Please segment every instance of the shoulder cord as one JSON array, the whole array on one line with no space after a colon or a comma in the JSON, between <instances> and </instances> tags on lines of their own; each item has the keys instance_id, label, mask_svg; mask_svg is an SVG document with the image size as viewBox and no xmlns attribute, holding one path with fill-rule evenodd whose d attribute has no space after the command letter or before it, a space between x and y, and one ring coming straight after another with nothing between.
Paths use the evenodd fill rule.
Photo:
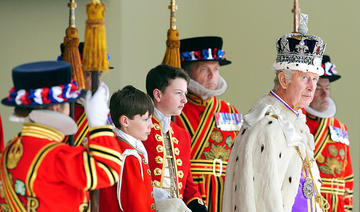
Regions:
<instances>
[{"instance_id":1,"label":"shoulder cord","mask_svg":"<svg viewBox=\"0 0 360 212\"><path fill-rule=\"evenodd\" d=\"M325 211L329 210L330 206L327 200L320 194L313 177L311 169L312 164L309 159L307 153L306 154L305 160L302 159L302 156L298 146L297 145L296 149L299 156L303 163L303 166L308 173L310 173L311 178L312 180L315 192L315 199L316 201L319 205L322 210Z\"/></svg>"}]
</instances>

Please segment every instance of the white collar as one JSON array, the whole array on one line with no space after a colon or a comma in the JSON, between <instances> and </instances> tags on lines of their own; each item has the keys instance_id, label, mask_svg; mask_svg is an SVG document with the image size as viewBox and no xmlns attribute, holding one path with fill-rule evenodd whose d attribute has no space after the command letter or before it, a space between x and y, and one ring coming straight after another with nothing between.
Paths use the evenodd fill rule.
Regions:
<instances>
[{"instance_id":1,"label":"white collar","mask_svg":"<svg viewBox=\"0 0 360 212\"><path fill-rule=\"evenodd\" d=\"M223 95L222 94L226 91L227 87L227 84L225 80L220 76L219 79L218 87L216 90L208 89L206 88L196 81L192 79L191 78L188 86L188 90L189 90L202 97L204 101L210 97Z\"/></svg>"},{"instance_id":2,"label":"white collar","mask_svg":"<svg viewBox=\"0 0 360 212\"><path fill-rule=\"evenodd\" d=\"M116 134L118 136L125 140L125 142L132 146L134 149L143 155L146 161L148 161L148 157L147 152L144 145L143 145L142 141L139 140L119 129L115 127L113 130Z\"/></svg>"},{"instance_id":3,"label":"white collar","mask_svg":"<svg viewBox=\"0 0 360 212\"><path fill-rule=\"evenodd\" d=\"M336 113L336 106L334 101L329 97L329 104L328 109L322 112L316 110L310 107L311 106L305 107L306 112L307 112L315 116L322 118L327 118L334 117Z\"/></svg>"},{"instance_id":4,"label":"white collar","mask_svg":"<svg viewBox=\"0 0 360 212\"><path fill-rule=\"evenodd\" d=\"M61 132L65 135L72 135L76 133L78 129L77 125L74 120L70 117L64 114L55 111L49 110L32 110L28 116L23 118L20 118L14 115L10 116L10 121L18 122L22 123L31 122L41 124L55 129Z\"/></svg>"},{"instance_id":5,"label":"white collar","mask_svg":"<svg viewBox=\"0 0 360 212\"><path fill-rule=\"evenodd\" d=\"M161 124L161 128L163 133L167 133L169 131L171 119L171 116L167 116L165 115L161 112L155 107L154 108L154 113L155 117L159 120Z\"/></svg>"}]
</instances>

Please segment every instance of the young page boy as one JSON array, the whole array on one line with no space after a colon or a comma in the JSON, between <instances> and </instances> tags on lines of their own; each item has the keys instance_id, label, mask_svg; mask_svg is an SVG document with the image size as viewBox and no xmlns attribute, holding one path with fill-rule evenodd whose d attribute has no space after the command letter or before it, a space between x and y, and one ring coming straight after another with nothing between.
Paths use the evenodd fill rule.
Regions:
<instances>
[{"instance_id":1,"label":"young page boy","mask_svg":"<svg viewBox=\"0 0 360 212\"><path fill-rule=\"evenodd\" d=\"M155 205L153 197L153 189L151 183L151 175L148 165L148 156L142 141L147 139L152 127L152 122L151 118L153 114L154 110L152 101L149 96L132 86L128 85L121 90L119 90L112 95L110 101L110 114L116 128L114 128L120 147L123 153L123 160L124 164L120 173L120 180L116 185L106 188L100 190L99 205L99 210L106 212L127 211L142 212L155 211Z\"/></svg>"},{"instance_id":2,"label":"young page boy","mask_svg":"<svg viewBox=\"0 0 360 212\"><path fill-rule=\"evenodd\" d=\"M164 198L174 199L178 198L183 200L192 211L207 211L195 184L194 184L190 170L190 156L191 144L190 135L184 130L171 121L171 116L176 116L180 114L184 106L187 101L186 96L189 77L182 69L164 65L159 65L148 72L146 80L146 89L148 94L153 100L155 106L153 119L152 120L154 125L148 138L144 143L144 145L147 151L154 189L155 197L160 196ZM162 191L161 194L155 191Z\"/></svg>"}]
</instances>

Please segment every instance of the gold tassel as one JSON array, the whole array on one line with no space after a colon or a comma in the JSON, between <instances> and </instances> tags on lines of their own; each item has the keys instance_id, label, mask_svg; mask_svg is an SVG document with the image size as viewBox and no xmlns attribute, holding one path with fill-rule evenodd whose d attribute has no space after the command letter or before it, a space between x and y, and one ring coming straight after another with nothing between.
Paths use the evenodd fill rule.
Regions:
<instances>
[{"instance_id":1,"label":"gold tassel","mask_svg":"<svg viewBox=\"0 0 360 212\"><path fill-rule=\"evenodd\" d=\"M177 10L177 6L175 2L175 0L171 0L168 8L170 9L170 28L167 33L167 37L166 46L167 46L164 58L162 62L162 64L164 64L172 66L181 68L180 52L179 49L180 48L179 33L177 29L176 30L175 19L175 11Z\"/></svg>"},{"instance_id":2,"label":"gold tassel","mask_svg":"<svg viewBox=\"0 0 360 212\"><path fill-rule=\"evenodd\" d=\"M78 48L80 41L78 37L78 31L76 28L69 26L66 30L66 35L64 38L64 47L63 60L72 64L72 68L73 70L72 74L73 78L78 85L80 89L84 89L85 88L84 79L81 61L81 57Z\"/></svg>"},{"instance_id":3,"label":"gold tassel","mask_svg":"<svg viewBox=\"0 0 360 212\"><path fill-rule=\"evenodd\" d=\"M169 29L168 32L168 38L166 42L167 48L166 47L166 52L164 58L162 62L162 64L164 64L176 67L181 67L180 54L179 48L180 48L179 34L178 30L174 29Z\"/></svg>"},{"instance_id":4,"label":"gold tassel","mask_svg":"<svg viewBox=\"0 0 360 212\"><path fill-rule=\"evenodd\" d=\"M105 7L104 3L100 3L96 1L91 1L93 2L87 4L87 9L88 19L86 22L85 39L84 43L83 60L83 71L103 71L109 69L109 62L107 56L106 42L105 23L104 19L105 11Z\"/></svg>"}]
</instances>

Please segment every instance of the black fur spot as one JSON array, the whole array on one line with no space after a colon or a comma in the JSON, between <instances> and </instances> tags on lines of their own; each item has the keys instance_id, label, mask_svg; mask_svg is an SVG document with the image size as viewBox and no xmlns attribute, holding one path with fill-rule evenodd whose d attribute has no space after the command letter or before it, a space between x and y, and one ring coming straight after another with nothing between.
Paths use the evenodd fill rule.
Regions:
<instances>
[{"instance_id":1,"label":"black fur spot","mask_svg":"<svg viewBox=\"0 0 360 212\"><path fill-rule=\"evenodd\" d=\"M237 155L236 160L237 162L239 158L239 157Z\"/></svg>"},{"instance_id":2,"label":"black fur spot","mask_svg":"<svg viewBox=\"0 0 360 212\"><path fill-rule=\"evenodd\" d=\"M280 151L279 156L280 159L282 155Z\"/></svg>"},{"instance_id":3,"label":"black fur spot","mask_svg":"<svg viewBox=\"0 0 360 212\"><path fill-rule=\"evenodd\" d=\"M261 148L261 153L262 153L264 149L264 145L262 143Z\"/></svg>"},{"instance_id":4,"label":"black fur spot","mask_svg":"<svg viewBox=\"0 0 360 212\"><path fill-rule=\"evenodd\" d=\"M235 185L235 192L237 189L237 185Z\"/></svg>"},{"instance_id":5,"label":"black fur spot","mask_svg":"<svg viewBox=\"0 0 360 212\"><path fill-rule=\"evenodd\" d=\"M289 177L289 183L293 182L292 181L292 177Z\"/></svg>"},{"instance_id":6,"label":"black fur spot","mask_svg":"<svg viewBox=\"0 0 360 212\"><path fill-rule=\"evenodd\" d=\"M243 129L242 133L240 134L243 135L245 133L246 129Z\"/></svg>"},{"instance_id":7,"label":"black fur spot","mask_svg":"<svg viewBox=\"0 0 360 212\"><path fill-rule=\"evenodd\" d=\"M268 123L269 125L272 124L272 121L269 121Z\"/></svg>"}]
</instances>

